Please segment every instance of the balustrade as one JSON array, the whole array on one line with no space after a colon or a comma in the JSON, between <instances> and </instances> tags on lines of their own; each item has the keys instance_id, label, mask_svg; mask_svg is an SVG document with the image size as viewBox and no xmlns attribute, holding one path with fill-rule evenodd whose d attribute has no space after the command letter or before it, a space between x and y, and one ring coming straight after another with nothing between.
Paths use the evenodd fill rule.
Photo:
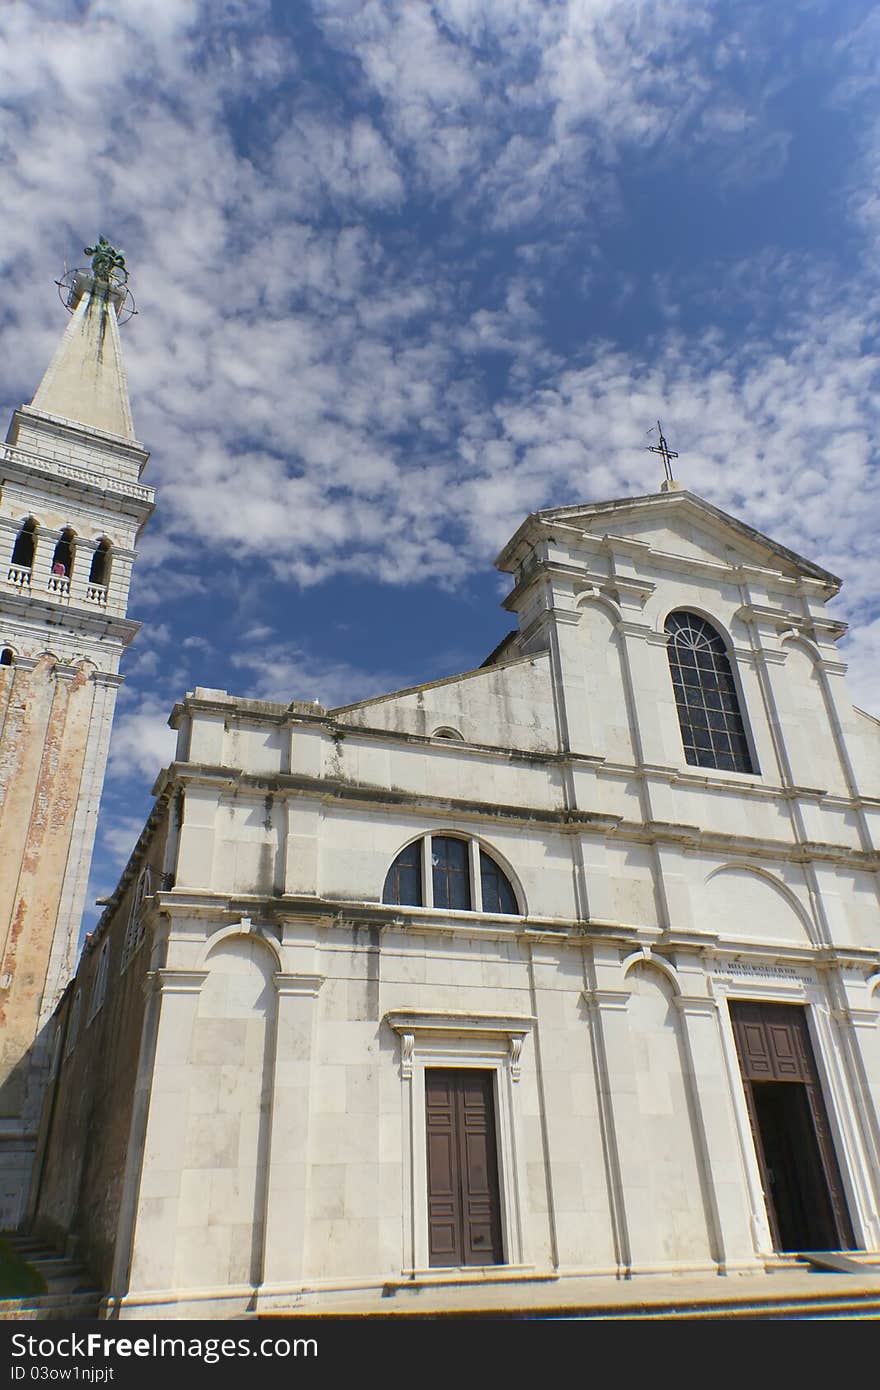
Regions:
<instances>
[{"instance_id":1,"label":"balustrade","mask_svg":"<svg viewBox=\"0 0 880 1390\"><path fill-rule=\"evenodd\" d=\"M32 570L28 568L16 565L10 565L7 576L8 582L20 588L30 588Z\"/></svg>"}]
</instances>

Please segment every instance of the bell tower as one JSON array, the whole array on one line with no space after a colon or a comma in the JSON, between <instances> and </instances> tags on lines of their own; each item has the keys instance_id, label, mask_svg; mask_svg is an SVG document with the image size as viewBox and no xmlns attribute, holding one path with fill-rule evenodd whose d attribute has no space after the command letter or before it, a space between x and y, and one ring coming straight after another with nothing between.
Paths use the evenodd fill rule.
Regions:
<instances>
[{"instance_id":1,"label":"bell tower","mask_svg":"<svg viewBox=\"0 0 880 1390\"><path fill-rule=\"evenodd\" d=\"M91 267L67 273L60 285L71 320L31 403L15 410L0 459L0 1230L18 1224L26 1197L51 1041L45 1027L74 966L107 757L122 654L140 627L125 616L136 541L153 509L153 490L140 481L148 455L134 434L118 327L133 308L123 256L103 238L88 250Z\"/></svg>"}]
</instances>

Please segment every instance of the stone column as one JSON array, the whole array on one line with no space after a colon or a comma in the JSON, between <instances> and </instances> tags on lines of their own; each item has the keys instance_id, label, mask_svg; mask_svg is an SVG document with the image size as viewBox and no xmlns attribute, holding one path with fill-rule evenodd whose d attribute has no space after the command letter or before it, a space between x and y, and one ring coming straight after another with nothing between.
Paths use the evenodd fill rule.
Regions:
<instances>
[{"instance_id":1,"label":"stone column","mask_svg":"<svg viewBox=\"0 0 880 1390\"><path fill-rule=\"evenodd\" d=\"M30 592L38 598L44 599L48 591L48 586L51 573L54 550L60 535L60 529L56 531L39 525L35 539L35 550L31 576Z\"/></svg>"},{"instance_id":2,"label":"stone column","mask_svg":"<svg viewBox=\"0 0 880 1390\"><path fill-rule=\"evenodd\" d=\"M0 521L0 582L5 583L11 563L11 556L18 533L19 527L18 523L3 517Z\"/></svg>"},{"instance_id":3,"label":"stone column","mask_svg":"<svg viewBox=\"0 0 880 1390\"><path fill-rule=\"evenodd\" d=\"M271 1293L273 1286L295 1284L303 1279L307 1210L308 1153L317 1013L316 1000L324 978L320 975L279 973L274 976L277 993L276 1033L273 1066L271 1123L268 1153L263 1272L263 1293Z\"/></svg>"},{"instance_id":4,"label":"stone column","mask_svg":"<svg viewBox=\"0 0 880 1390\"><path fill-rule=\"evenodd\" d=\"M714 1253L722 1272L755 1267L756 1261L747 1196L718 1023L718 1002L710 997L677 995L675 1000L681 1019L688 1060L700 1163L703 1171L713 1238Z\"/></svg>"}]
</instances>

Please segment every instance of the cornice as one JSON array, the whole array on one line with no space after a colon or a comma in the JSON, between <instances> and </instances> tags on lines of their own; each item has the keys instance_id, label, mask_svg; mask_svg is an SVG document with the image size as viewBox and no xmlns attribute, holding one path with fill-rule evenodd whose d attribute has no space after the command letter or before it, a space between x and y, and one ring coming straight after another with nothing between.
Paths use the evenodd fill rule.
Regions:
<instances>
[{"instance_id":1,"label":"cornice","mask_svg":"<svg viewBox=\"0 0 880 1390\"><path fill-rule=\"evenodd\" d=\"M36 476L45 490L62 494L77 491L85 497L113 498L120 510L129 511L139 518L151 515L155 505L155 490L147 485L130 481L62 459L53 458L4 443L0 447L0 458L6 477L15 477L28 485Z\"/></svg>"},{"instance_id":2,"label":"cornice","mask_svg":"<svg viewBox=\"0 0 880 1390\"><path fill-rule=\"evenodd\" d=\"M274 975L275 988L278 995L282 997L300 997L313 998L317 996L325 980L324 976L313 974L295 974L279 972Z\"/></svg>"},{"instance_id":3,"label":"cornice","mask_svg":"<svg viewBox=\"0 0 880 1390\"><path fill-rule=\"evenodd\" d=\"M533 1029L537 1021L534 1015L516 1014L487 1014L472 1011L408 1009L404 1008L386 1012L383 1019L396 1033L449 1032L460 1034L490 1034L496 1036L524 1036Z\"/></svg>"},{"instance_id":4,"label":"cornice","mask_svg":"<svg viewBox=\"0 0 880 1390\"><path fill-rule=\"evenodd\" d=\"M264 796L268 788L276 795L303 795L331 804L346 800L365 805L401 807L457 819L501 819L543 824L609 830L617 826L621 818L613 813L587 810L566 810L435 796L349 782L340 779L289 773L248 773L244 770L174 762L167 769L168 778L185 788L192 785L230 789L251 790Z\"/></svg>"},{"instance_id":5,"label":"cornice","mask_svg":"<svg viewBox=\"0 0 880 1390\"><path fill-rule=\"evenodd\" d=\"M198 994L207 978L210 971L204 970L161 968L147 975L145 985L163 994Z\"/></svg>"},{"instance_id":6,"label":"cornice","mask_svg":"<svg viewBox=\"0 0 880 1390\"><path fill-rule=\"evenodd\" d=\"M0 610L7 610L20 619L27 618L46 627L58 626L61 618L65 629L118 640L121 646L127 646L141 628L141 622L108 613L106 609L95 610L70 603L61 604L38 596L30 591L25 596L21 590L0 585Z\"/></svg>"}]
</instances>

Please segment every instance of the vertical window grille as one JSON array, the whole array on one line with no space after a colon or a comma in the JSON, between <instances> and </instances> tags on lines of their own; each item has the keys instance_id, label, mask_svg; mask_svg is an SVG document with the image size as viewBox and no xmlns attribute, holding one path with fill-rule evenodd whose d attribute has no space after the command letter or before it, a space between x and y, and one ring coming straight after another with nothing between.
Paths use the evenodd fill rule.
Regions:
<instances>
[{"instance_id":1,"label":"vertical window grille","mask_svg":"<svg viewBox=\"0 0 880 1390\"><path fill-rule=\"evenodd\" d=\"M434 907L458 910L471 910L471 901L468 846L466 841L447 837L431 837L431 853Z\"/></svg>"},{"instance_id":2,"label":"vertical window grille","mask_svg":"<svg viewBox=\"0 0 880 1390\"><path fill-rule=\"evenodd\" d=\"M704 618L682 611L670 614L664 629L669 636L667 651L686 760L691 765L753 774L757 771L751 756L732 671L725 644L719 633Z\"/></svg>"},{"instance_id":3,"label":"vertical window grille","mask_svg":"<svg viewBox=\"0 0 880 1390\"><path fill-rule=\"evenodd\" d=\"M395 860L388 872L383 891L383 903L416 906L422 906L422 840L417 840L407 846Z\"/></svg>"},{"instance_id":4,"label":"vertical window grille","mask_svg":"<svg viewBox=\"0 0 880 1390\"><path fill-rule=\"evenodd\" d=\"M144 901L152 893L151 871L149 866L144 866L139 876L133 898L125 935L120 970L124 971L126 966L143 941L145 932L145 922Z\"/></svg>"},{"instance_id":5,"label":"vertical window grille","mask_svg":"<svg viewBox=\"0 0 880 1390\"><path fill-rule=\"evenodd\" d=\"M108 938L102 945L91 996L89 1012L89 1023L93 1019L103 1005L106 993L109 965L109 957L110 943Z\"/></svg>"},{"instance_id":6,"label":"vertical window grille","mask_svg":"<svg viewBox=\"0 0 880 1390\"><path fill-rule=\"evenodd\" d=\"M498 865L481 848L480 853L480 873L483 911L492 913L517 915L519 910L511 884Z\"/></svg>"},{"instance_id":7,"label":"vertical window grille","mask_svg":"<svg viewBox=\"0 0 880 1390\"><path fill-rule=\"evenodd\" d=\"M66 1044L65 1055L70 1055L75 1047L78 1033L81 1007L81 991L77 989L71 1007L71 1011Z\"/></svg>"}]
</instances>

